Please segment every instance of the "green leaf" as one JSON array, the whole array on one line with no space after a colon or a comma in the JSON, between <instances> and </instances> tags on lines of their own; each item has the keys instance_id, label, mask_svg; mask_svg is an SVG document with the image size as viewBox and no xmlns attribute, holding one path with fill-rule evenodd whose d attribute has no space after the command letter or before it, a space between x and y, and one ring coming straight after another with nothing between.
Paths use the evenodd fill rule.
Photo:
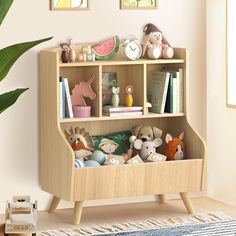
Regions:
<instances>
[{"instance_id":1,"label":"green leaf","mask_svg":"<svg viewBox=\"0 0 236 236\"><path fill-rule=\"evenodd\" d=\"M0 25L1 25L6 15L14 0L0 0Z\"/></svg>"},{"instance_id":2,"label":"green leaf","mask_svg":"<svg viewBox=\"0 0 236 236\"><path fill-rule=\"evenodd\" d=\"M0 50L0 81L4 79L13 65L19 57L23 54L28 50L33 47L41 43L49 40L53 38L51 37L49 38L47 38L39 40L28 42L27 42L16 44Z\"/></svg>"},{"instance_id":3,"label":"green leaf","mask_svg":"<svg viewBox=\"0 0 236 236\"><path fill-rule=\"evenodd\" d=\"M1 95L0 96L0 114L9 107L13 105L17 100L21 94L25 92L25 91L29 89L28 88L25 88L21 89L17 89L13 91L8 92Z\"/></svg>"}]
</instances>

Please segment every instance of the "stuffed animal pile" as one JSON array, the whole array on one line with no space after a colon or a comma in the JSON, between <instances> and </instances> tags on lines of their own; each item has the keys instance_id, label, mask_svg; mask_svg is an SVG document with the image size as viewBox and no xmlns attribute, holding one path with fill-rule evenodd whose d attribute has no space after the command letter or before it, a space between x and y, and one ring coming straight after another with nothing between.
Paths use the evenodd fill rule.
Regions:
<instances>
[{"instance_id":1,"label":"stuffed animal pile","mask_svg":"<svg viewBox=\"0 0 236 236\"><path fill-rule=\"evenodd\" d=\"M167 133L165 139L166 147L165 156L159 152L159 148L163 143L161 138L162 134L162 130L156 127L139 125L132 128L132 135L129 140L131 144L128 154L118 155L113 154L117 149L119 145L112 140L105 138L102 139L99 146L99 150L93 150L93 139L91 135L85 129L77 127L72 127L64 131L66 137L69 143L74 151L76 160L75 165L76 168L87 167L97 167L103 165L119 165L127 163L128 164L136 164L146 162L158 162L176 160L182 160L184 157L184 145L183 143L184 133L182 133L177 137L173 137L171 134Z\"/></svg>"}]
</instances>

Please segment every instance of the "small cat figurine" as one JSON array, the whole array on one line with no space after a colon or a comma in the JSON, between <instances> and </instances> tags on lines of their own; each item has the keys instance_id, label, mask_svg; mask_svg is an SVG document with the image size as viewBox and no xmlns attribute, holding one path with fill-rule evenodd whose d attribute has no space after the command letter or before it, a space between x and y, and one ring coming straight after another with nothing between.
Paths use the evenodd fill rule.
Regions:
<instances>
[{"instance_id":1,"label":"small cat figurine","mask_svg":"<svg viewBox=\"0 0 236 236\"><path fill-rule=\"evenodd\" d=\"M112 98L112 106L116 107L120 106L119 105L120 98L119 100L120 87L112 87L112 95L113 93Z\"/></svg>"}]
</instances>

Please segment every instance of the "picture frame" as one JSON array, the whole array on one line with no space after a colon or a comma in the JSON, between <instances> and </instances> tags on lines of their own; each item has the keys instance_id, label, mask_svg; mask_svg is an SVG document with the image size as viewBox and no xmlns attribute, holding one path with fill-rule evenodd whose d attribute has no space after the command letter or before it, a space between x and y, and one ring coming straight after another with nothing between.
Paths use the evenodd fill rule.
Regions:
<instances>
[{"instance_id":1,"label":"picture frame","mask_svg":"<svg viewBox=\"0 0 236 236\"><path fill-rule=\"evenodd\" d=\"M50 9L53 11L86 11L90 9L89 6L90 8L89 1L91 0L50 0Z\"/></svg>"},{"instance_id":2,"label":"picture frame","mask_svg":"<svg viewBox=\"0 0 236 236\"><path fill-rule=\"evenodd\" d=\"M235 52L236 48L235 42L236 38L236 31L235 29L236 25L235 20L236 22L236 17L235 12L236 2L233 0L227 0L226 3L226 107L231 108L236 108L236 96L235 92L236 84L236 75L235 64L236 56L234 52Z\"/></svg>"},{"instance_id":3,"label":"picture frame","mask_svg":"<svg viewBox=\"0 0 236 236\"><path fill-rule=\"evenodd\" d=\"M146 10L157 9L158 7L158 0L120 0L120 6L122 10Z\"/></svg>"}]
</instances>

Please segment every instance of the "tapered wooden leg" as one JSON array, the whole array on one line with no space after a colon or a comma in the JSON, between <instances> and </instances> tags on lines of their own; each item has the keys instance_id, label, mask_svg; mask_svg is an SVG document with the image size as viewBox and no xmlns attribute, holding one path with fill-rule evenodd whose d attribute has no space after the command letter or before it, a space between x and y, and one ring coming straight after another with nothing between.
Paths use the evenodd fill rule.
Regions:
<instances>
[{"instance_id":1,"label":"tapered wooden leg","mask_svg":"<svg viewBox=\"0 0 236 236\"><path fill-rule=\"evenodd\" d=\"M156 196L156 200L159 201L160 204L164 204L166 201L165 195L163 194L159 194L157 195Z\"/></svg>"},{"instance_id":2,"label":"tapered wooden leg","mask_svg":"<svg viewBox=\"0 0 236 236\"><path fill-rule=\"evenodd\" d=\"M60 201L60 198L59 198L55 196L54 195L50 205L48 212L50 213L54 213L56 209L57 208Z\"/></svg>"},{"instance_id":3,"label":"tapered wooden leg","mask_svg":"<svg viewBox=\"0 0 236 236\"><path fill-rule=\"evenodd\" d=\"M180 193L180 195L188 212L189 214L193 214L195 211L190 198L189 199L188 193Z\"/></svg>"},{"instance_id":4,"label":"tapered wooden leg","mask_svg":"<svg viewBox=\"0 0 236 236\"><path fill-rule=\"evenodd\" d=\"M77 201L76 203L75 201L74 209L74 213L73 224L78 225L76 224L80 224L81 216L82 215L83 203L85 202L81 201Z\"/></svg>"}]
</instances>

